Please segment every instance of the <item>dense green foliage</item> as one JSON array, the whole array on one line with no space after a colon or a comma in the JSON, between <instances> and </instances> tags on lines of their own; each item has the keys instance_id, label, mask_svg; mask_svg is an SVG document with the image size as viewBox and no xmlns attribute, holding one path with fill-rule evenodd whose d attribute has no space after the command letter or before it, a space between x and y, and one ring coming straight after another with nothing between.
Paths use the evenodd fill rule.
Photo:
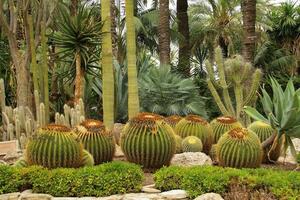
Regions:
<instances>
[{"instance_id":1,"label":"dense green foliage","mask_svg":"<svg viewBox=\"0 0 300 200\"><path fill-rule=\"evenodd\" d=\"M65 197L70 196L74 196L78 197L85 196L107 196L115 194L127 193L140 191L141 187L142 187L143 173L140 167L136 165L122 162L112 162L93 167L88 167L77 169L62 168L50 170L37 166L33 166L26 168L17 168L9 166L0 165L0 194L14 192L22 191L26 189L31 189L36 193L46 193L55 196Z\"/></svg>"},{"instance_id":2,"label":"dense green foliage","mask_svg":"<svg viewBox=\"0 0 300 200\"><path fill-rule=\"evenodd\" d=\"M165 191L175 189L184 189L188 191L190 198L194 198L202 194L212 192L221 194L222 196L231 190L231 186L242 184L246 187L250 189L249 193L258 190L270 191L272 193L279 199L283 199L296 200L300 195L299 183L300 179L300 175L298 172L284 171L279 171L267 169L237 169L216 167L210 166L194 167L186 168L173 166L171 167L166 167L161 169L155 173L155 184L158 189Z\"/></svg>"},{"instance_id":3,"label":"dense green foliage","mask_svg":"<svg viewBox=\"0 0 300 200\"><path fill-rule=\"evenodd\" d=\"M125 126L122 131L121 136L121 147L126 157L129 162L133 162L142 165L146 169L156 169L169 164L176 150L176 143L173 129L164 121L162 116L150 113L141 113L130 120Z\"/></svg>"}]
</instances>

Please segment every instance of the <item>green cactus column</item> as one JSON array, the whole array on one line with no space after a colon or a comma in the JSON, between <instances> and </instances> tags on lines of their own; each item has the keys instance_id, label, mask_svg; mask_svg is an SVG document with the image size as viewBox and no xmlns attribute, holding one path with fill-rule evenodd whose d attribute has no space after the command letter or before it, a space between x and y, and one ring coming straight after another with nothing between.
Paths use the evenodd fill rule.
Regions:
<instances>
[{"instance_id":1,"label":"green cactus column","mask_svg":"<svg viewBox=\"0 0 300 200\"><path fill-rule=\"evenodd\" d=\"M115 149L115 144L113 136L111 130L110 132L106 130L102 122L97 120L88 119L84 121L74 129L74 131L78 136L78 137L82 142L84 147L93 157L96 165L105 162L112 161L114 155Z\"/></svg>"},{"instance_id":2,"label":"green cactus column","mask_svg":"<svg viewBox=\"0 0 300 200\"><path fill-rule=\"evenodd\" d=\"M156 169L169 164L173 155L174 155L176 146L173 129L163 120L163 117L155 114L147 113L141 113L135 117L130 120L125 126L121 134L121 147L126 157L129 162L133 162L142 165L146 169Z\"/></svg>"},{"instance_id":3,"label":"green cactus column","mask_svg":"<svg viewBox=\"0 0 300 200\"><path fill-rule=\"evenodd\" d=\"M260 166L262 159L262 148L259 139L255 133L245 128L235 128L225 133L219 140L217 144L217 158L221 166L229 167L242 168L255 168Z\"/></svg>"}]
</instances>

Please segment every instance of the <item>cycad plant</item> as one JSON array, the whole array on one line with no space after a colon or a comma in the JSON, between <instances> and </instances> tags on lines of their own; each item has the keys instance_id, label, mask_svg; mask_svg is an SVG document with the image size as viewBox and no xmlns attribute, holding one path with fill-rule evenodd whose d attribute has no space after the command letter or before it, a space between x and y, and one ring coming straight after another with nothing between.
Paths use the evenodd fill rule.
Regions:
<instances>
[{"instance_id":1,"label":"cycad plant","mask_svg":"<svg viewBox=\"0 0 300 200\"><path fill-rule=\"evenodd\" d=\"M293 137L300 138L300 89L296 90L293 84L292 80L289 81L284 91L281 86L275 78L271 78L271 86L273 95L271 99L270 95L269 95L264 87L262 90L262 96L260 97L260 101L262 105L264 113L259 113L255 108L247 106L244 109L247 114L256 120L259 120L270 124L276 131L266 140L262 144L263 148L265 149L271 145L273 145L268 154L274 150L278 142L283 136L285 141L284 145L286 150L289 145L292 153L296 157L296 152L292 140Z\"/></svg>"},{"instance_id":2,"label":"cycad plant","mask_svg":"<svg viewBox=\"0 0 300 200\"><path fill-rule=\"evenodd\" d=\"M150 69L147 73L143 74L139 77L139 84L140 88L139 93L141 101L141 106L144 111L157 113L165 116L168 115L186 115L192 113L200 115L206 118L206 111L204 107L204 101L198 93L197 87L194 84L192 79L187 79L183 78L179 75L171 72L170 67L166 66L167 67L154 68Z\"/></svg>"},{"instance_id":3,"label":"cycad plant","mask_svg":"<svg viewBox=\"0 0 300 200\"><path fill-rule=\"evenodd\" d=\"M86 5L83 5L79 7L77 15L71 16L68 8L61 6L59 10L59 17L55 24L55 29L57 30L52 37L54 43L57 48L58 46L58 55L61 60L71 60L71 67L76 69L75 82L75 102L82 98L83 86L83 78L86 71L88 71L88 67L92 56L95 55L99 55L99 48L101 36L101 28L103 24L99 19L95 18L93 14L94 7L90 7Z\"/></svg>"}]
</instances>

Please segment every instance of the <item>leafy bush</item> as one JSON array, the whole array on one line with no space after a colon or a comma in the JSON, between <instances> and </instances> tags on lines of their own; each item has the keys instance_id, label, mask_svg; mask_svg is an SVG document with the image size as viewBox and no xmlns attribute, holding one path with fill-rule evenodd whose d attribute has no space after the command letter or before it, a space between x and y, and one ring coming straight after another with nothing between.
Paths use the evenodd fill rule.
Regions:
<instances>
[{"instance_id":1,"label":"leafy bush","mask_svg":"<svg viewBox=\"0 0 300 200\"><path fill-rule=\"evenodd\" d=\"M112 162L92 167L88 167L76 169L66 168L61 168L50 170L36 166L32 166L28 168L16 168L8 166L0 166L0 194L4 193L21 191L25 189L31 189L36 193L46 193L55 196L79 196L77 197L86 196L108 196L113 194L135 192L140 191L143 179L143 173L141 169L138 165L121 162Z\"/></svg>"},{"instance_id":2,"label":"leafy bush","mask_svg":"<svg viewBox=\"0 0 300 200\"><path fill-rule=\"evenodd\" d=\"M186 190L191 198L194 198L202 194L212 192L219 193L223 195L230 191L231 185L244 185L252 191L263 189L272 193L279 199L297 199L300 195L300 175L298 172L282 171L278 171L267 169L241 169L225 168L209 166L184 168L172 166L174 167L163 168L156 172L155 177L155 184L157 188L164 191L181 188Z\"/></svg>"}]
</instances>

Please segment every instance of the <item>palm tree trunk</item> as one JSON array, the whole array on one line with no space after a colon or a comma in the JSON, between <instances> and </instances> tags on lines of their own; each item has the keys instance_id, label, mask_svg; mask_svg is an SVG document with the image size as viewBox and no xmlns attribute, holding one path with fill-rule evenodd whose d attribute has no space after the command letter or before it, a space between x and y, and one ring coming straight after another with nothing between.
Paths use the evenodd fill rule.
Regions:
<instances>
[{"instance_id":1,"label":"palm tree trunk","mask_svg":"<svg viewBox=\"0 0 300 200\"><path fill-rule=\"evenodd\" d=\"M125 4L126 12L126 17L127 39L127 46L128 78L128 113L129 119L130 119L135 116L139 113L139 99L138 92L137 77L136 56L136 35L135 31L134 14L134 1L132 0L126 0L126 6Z\"/></svg>"},{"instance_id":2,"label":"palm tree trunk","mask_svg":"<svg viewBox=\"0 0 300 200\"><path fill-rule=\"evenodd\" d=\"M177 13L178 27L178 31L183 37L183 39L179 40L179 57L178 66L179 70L184 76L189 77L190 75L190 49L189 38L190 40L189 32L188 13L187 15L188 5L188 1L186 0L177 0Z\"/></svg>"},{"instance_id":3,"label":"palm tree trunk","mask_svg":"<svg viewBox=\"0 0 300 200\"><path fill-rule=\"evenodd\" d=\"M243 16L243 28L244 34L243 45L243 49L242 53L246 61L253 63L255 50L256 36L255 32L256 14L256 0L242 0L241 3L241 8Z\"/></svg>"},{"instance_id":4,"label":"palm tree trunk","mask_svg":"<svg viewBox=\"0 0 300 200\"><path fill-rule=\"evenodd\" d=\"M117 15L117 11L115 3L115 0L110 0L111 6L111 27L112 43L112 49L114 57L117 58L118 56L118 38L116 30L117 26L117 20L116 22Z\"/></svg>"},{"instance_id":5,"label":"palm tree trunk","mask_svg":"<svg viewBox=\"0 0 300 200\"><path fill-rule=\"evenodd\" d=\"M77 12L78 8L78 0L71 0L70 7L69 8L71 15L71 16L75 16Z\"/></svg>"},{"instance_id":6,"label":"palm tree trunk","mask_svg":"<svg viewBox=\"0 0 300 200\"><path fill-rule=\"evenodd\" d=\"M74 97L75 104L78 104L80 99L81 97L82 99L82 90L83 92L82 85L83 85L82 78L81 61L81 57L79 52L77 52L75 56L76 71L75 82L75 88L74 93L75 99Z\"/></svg>"},{"instance_id":7,"label":"palm tree trunk","mask_svg":"<svg viewBox=\"0 0 300 200\"><path fill-rule=\"evenodd\" d=\"M103 35L102 44L102 77L103 91L102 95L103 101L103 120L105 125L107 129L112 130L114 122L114 82L113 59L112 49L111 26L110 5L110 0L102 0L101 3L101 16L104 23L102 30L102 32L106 33Z\"/></svg>"},{"instance_id":8,"label":"palm tree trunk","mask_svg":"<svg viewBox=\"0 0 300 200\"><path fill-rule=\"evenodd\" d=\"M170 63L170 30L169 23L170 15L169 4L169 0L160 0L159 3L159 26L158 30L159 34L159 46L160 64L163 65L169 65Z\"/></svg>"}]
</instances>

